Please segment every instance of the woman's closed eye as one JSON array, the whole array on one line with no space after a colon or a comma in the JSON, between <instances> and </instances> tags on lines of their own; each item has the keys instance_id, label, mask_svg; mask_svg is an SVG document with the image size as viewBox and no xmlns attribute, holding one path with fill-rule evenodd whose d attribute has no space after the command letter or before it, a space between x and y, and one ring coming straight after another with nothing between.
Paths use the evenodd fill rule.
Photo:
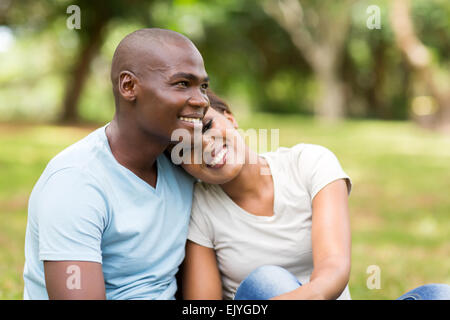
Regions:
<instances>
[{"instance_id":1,"label":"woman's closed eye","mask_svg":"<svg viewBox=\"0 0 450 320\"><path fill-rule=\"evenodd\" d=\"M202 134L203 134L212 127L213 119L210 119L207 123L203 125L202 130Z\"/></svg>"}]
</instances>

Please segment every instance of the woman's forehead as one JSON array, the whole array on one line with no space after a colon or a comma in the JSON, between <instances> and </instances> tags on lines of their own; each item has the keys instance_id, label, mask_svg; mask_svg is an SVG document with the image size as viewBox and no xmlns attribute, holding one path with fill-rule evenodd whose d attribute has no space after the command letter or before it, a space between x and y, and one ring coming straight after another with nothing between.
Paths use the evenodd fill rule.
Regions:
<instances>
[{"instance_id":1,"label":"woman's forehead","mask_svg":"<svg viewBox=\"0 0 450 320\"><path fill-rule=\"evenodd\" d=\"M210 106L208 109L206 115L205 113L205 117L209 117L210 118L215 117L219 115L223 115L221 113L216 110L212 107Z\"/></svg>"}]
</instances>

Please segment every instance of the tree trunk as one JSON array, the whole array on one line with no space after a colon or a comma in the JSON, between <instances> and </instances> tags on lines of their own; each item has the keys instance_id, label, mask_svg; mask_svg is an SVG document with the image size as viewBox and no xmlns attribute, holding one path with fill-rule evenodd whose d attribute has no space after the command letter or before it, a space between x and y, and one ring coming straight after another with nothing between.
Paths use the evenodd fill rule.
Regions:
<instances>
[{"instance_id":1,"label":"tree trunk","mask_svg":"<svg viewBox=\"0 0 450 320\"><path fill-rule=\"evenodd\" d=\"M294 45L314 71L317 80L320 88L320 94L315 109L315 113L321 120L329 122L335 122L341 119L345 116L346 95L345 88L339 72L342 61L343 52L345 48L345 40L348 34L350 23L350 8L351 1L346 1L342 3L343 8L341 14L330 16L327 7L323 6L318 9L316 13L319 18L319 25L317 28L322 29L320 33L314 36L308 30L305 23L304 15L302 6L298 0L269 0L265 2L264 8L265 12L275 20L289 35Z\"/></svg>"},{"instance_id":2,"label":"tree trunk","mask_svg":"<svg viewBox=\"0 0 450 320\"><path fill-rule=\"evenodd\" d=\"M404 55L408 64L411 68L425 84L430 95L433 96L439 107L437 114L426 116L428 118L432 117L430 123L434 128L450 134L450 90L448 90L448 86L442 90L435 80L433 67L429 53L427 49L418 38L414 31L413 24L410 13L410 4L408 0L394 0L392 8L391 21L397 44Z\"/></svg>"},{"instance_id":3,"label":"tree trunk","mask_svg":"<svg viewBox=\"0 0 450 320\"><path fill-rule=\"evenodd\" d=\"M78 106L82 91L89 74L89 68L93 59L95 58L104 40L104 29L109 19L109 18L105 16L103 17L99 16L92 28L87 32L85 41L81 41L79 54L77 60L67 81L66 89L62 107L63 111L59 120L64 123L74 123L79 121Z\"/></svg>"},{"instance_id":4,"label":"tree trunk","mask_svg":"<svg viewBox=\"0 0 450 320\"><path fill-rule=\"evenodd\" d=\"M385 42L382 40L378 40L373 50L374 54L373 58L374 62L373 74L374 72L373 82L368 89L366 93L368 100L368 109L370 117L380 117L383 119L388 119L392 118L392 113L389 108L386 107L385 95L383 94L386 72L386 58L385 54L386 46Z\"/></svg>"},{"instance_id":5,"label":"tree trunk","mask_svg":"<svg viewBox=\"0 0 450 320\"><path fill-rule=\"evenodd\" d=\"M346 99L345 92L345 87L343 83L331 69L324 72L316 73L316 78L319 85L320 95L317 103L315 112L319 119L326 122L335 122L341 119L345 116L345 103Z\"/></svg>"}]
</instances>

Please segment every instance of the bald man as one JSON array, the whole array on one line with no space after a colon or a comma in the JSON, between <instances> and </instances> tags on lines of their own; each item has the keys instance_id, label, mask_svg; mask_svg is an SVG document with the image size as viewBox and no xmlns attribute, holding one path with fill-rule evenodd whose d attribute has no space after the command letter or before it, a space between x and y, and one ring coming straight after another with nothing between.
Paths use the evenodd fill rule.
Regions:
<instances>
[{"instance_id":1,"label":"bald man","mask_svg":"<svg viewBox=\"0 0 450 320\"><path fill-rule=\"evenodd\" d=\"M192 197L193 179L174 165L162 153L171 142L172 132L177 129L185 129L192 133L194 127L200 125L209 103L206 93L208 78L201 55L191 41L179 33L160 29L141 29L126 36L117 47L112 62L111 75L116 111L112 121L66 149L51 160L33 189L29 202L28 219L25 244L24 299L173 299L177 289L175 275L183 259Z\"/></svg>"}]
</instances>

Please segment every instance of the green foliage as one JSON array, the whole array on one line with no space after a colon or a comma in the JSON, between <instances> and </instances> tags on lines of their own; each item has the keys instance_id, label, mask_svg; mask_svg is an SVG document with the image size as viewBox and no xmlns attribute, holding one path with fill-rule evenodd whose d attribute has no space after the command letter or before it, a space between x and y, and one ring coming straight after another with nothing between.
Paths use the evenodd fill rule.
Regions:
<instances>
[{"instance_id":1,"label":"green foliage","mask_svg":"<svg viewBox=\"0 0 450 320\"><path fill-rule=\"evenodd\" d=\"M68 1L23 1L13 3L5 15L0 12L0 22L10 27L15 37L15 43L11 49L0 53L0 103L1 119L56 119L60 111L66 82L79 50L101 16L109 18L101 55L94 60L89 78L81 99L80 111L84 120L101 122L112 117L113 109L108 73L113 52L122 37L138 28L154 26L176 30L189 36L202 52L213 89L228 99L246 101L245 110L312 114L319 94L314 73L285 30L264 11L261 0L165 1L161 0L149 1L90 1L86 0ZM363 0L349 5L344 2L326 1L301 1L308 30L315 37L320 38L325 27L333 27L333 19L338 19L346 9L351 12L351 28L346 41L342 66L338 71L344 80L347 88L347 107L349 116L391 119L405 119L409 117L409 106L416 83L396 46L389 21L390 1L382 0L371 1ZM419 37L429 48L443 75L448 75L450 67L449 51L450 41L450 4L444 0L412 0L412 16ZM82 27L79 31L66 29L67 5L79 5L82 13ZM366 26L367 15L366 10L369 5L378 5L381 9L381 29L369 30ZM318 14L325 18L320 22Z\"/></svg>"}]
</instances>

